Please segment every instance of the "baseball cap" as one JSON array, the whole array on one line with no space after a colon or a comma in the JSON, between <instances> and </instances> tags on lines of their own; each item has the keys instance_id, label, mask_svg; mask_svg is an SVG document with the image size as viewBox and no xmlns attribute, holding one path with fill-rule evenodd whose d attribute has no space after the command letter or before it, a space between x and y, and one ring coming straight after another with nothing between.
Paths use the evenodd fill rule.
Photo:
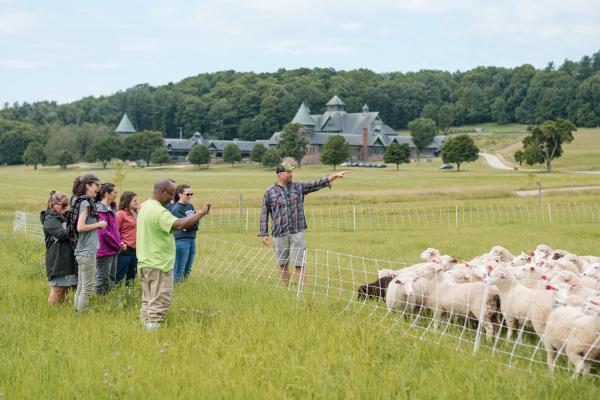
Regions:
<instances>
[{"instance_id":1,"label":"baseball cap","mask_svg":"<svg viewBox=\"0 0 600 400\"><path fill-rule=\"evenodd\" d=\"M103 182L94 174L90 174L92 173L88 174L83 174L80 178L80 182L87 184L92 183L96 183L100 186Z\"/></svg>"},{"instance_id":2,"label":"baseball cap","mask_svg":"<svg viewBox=\"0 0 600 400\"><path fill-rule=\"evenodd\" d=\"M283 162L277 166L276 169L276 173L278 173L286 171L290 171L296 168L291 164L288 162Z\"/></svg>"}]
</instances>

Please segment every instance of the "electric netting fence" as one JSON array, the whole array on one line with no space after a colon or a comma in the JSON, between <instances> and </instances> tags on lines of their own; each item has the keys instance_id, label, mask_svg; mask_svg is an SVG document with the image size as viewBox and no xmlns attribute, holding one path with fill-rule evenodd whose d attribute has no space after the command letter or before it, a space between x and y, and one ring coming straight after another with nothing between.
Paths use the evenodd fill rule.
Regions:
<instances>
[{"instance_id":1,"label":"electric netting fence","mask_svg":"<svg viewBox=\"0 0 600 400\"><path fill-rule=\"evenodd\" d=\"M438 267L433 263L416 270L408 263L398 260L382 260L317 249L304 249L303 254L290 257L302 260L302 276L282 277L279 265L285 262L276 259L272 248L251 246L202 235L198 240L195 274L218 280L232 280L285 290L299 299L318 299L339 304L341 309L362 323L392 330L402 335L430 342L456 343L456 349L483 354L504 365L531 370L550 366L556 370L584 372L600 377L600 298L593 296L575 303L561 304L555 291L547 288L542 281L518 296L509 294L517 284L512 275L496 277L493 272L482 281L461 280L462 274L454 275L455 269ZM534 221L579 223L600 221L597 205L551 205L540 210L533 207L501 206L452 208L426 209L380 210L378 215L366 209L355 213L353 208L340 208L337 214L331 215L333 209L309 209L307 213L312 231L320 220L322 230L327 223L335 223L328 230L345 230L349 215L354 227L386 229L390 226L414 225L423 226L500 221ZM16 212L13 232L39 238L43 236L38 215ZM237 230L241 220L239 215L225 223L230 214L221 209L204 222L202 229ZM502 284L502 279L510 279L508 287ZM219 220L215 215L221 215L221 222L207 222ZM509 327L514 331L508 336Z\"/></svg>"},{"instance_id":2,"label":"electric netting fence","mask_svg":"<svg viewBox=\"0 0 600 400\"><path fill-rule=\"evenodd\" d=\"M433 229L445 226L460 226L484 224L535 223L557 224L592 223L600 222L600 206L596 203L547 203L541 206L530 203L503 205L499 204L479 205L433 206L417 208L351 206L313 207L305 209L307 223L311 230L317 232L364 232L397 230L402 228L415 227ZM257 208L212 208L210 217L201 221L202 232L212 233L217 232L258 232L261 210ZM14 231L24 233L40 233L39 215L17 211L15 215Z\"/></svg>"}]
</instances>

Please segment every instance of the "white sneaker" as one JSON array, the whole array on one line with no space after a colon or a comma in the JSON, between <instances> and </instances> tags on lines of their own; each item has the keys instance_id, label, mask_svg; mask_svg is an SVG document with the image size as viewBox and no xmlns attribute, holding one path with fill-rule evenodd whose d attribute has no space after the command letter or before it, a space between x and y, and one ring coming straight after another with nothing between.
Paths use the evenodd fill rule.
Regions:
<instances>
[{"instance_id":1,"label":"white sneaker","mask_svg":"<svg viewBox=\"0 0 600 400\"><path fill-rule=\"evenodd\" d=\"M149 331L153 331L158 329L160 327L160 323L156 322L145 322L144 325Z\"/></svg>"}]
</instances>

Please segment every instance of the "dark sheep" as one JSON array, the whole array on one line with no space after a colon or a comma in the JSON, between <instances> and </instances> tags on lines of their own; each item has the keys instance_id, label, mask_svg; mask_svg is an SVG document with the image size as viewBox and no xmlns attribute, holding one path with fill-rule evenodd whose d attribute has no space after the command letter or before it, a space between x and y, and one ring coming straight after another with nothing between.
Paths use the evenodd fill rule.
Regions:
<instances>
[{"instance_id":1,"label":"dark sheep","mask_svg":"<svg viewBox=\"0 0 600 400\"><path fill-rule=\"evenodd\" d=\"M365 284L359 287L358 292L358 300L375 299L385 299L386 290L391 280L395 278L395 276L386 276L376 280L375 282Z\"/></svg>"}]
</instances>

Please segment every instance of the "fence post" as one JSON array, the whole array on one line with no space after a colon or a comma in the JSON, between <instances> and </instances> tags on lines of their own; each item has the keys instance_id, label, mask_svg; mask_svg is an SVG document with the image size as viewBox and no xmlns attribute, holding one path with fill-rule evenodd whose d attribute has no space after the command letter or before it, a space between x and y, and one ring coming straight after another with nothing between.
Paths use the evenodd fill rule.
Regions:
<instances>
[{"instance_id":1,"label":"fence post","mask_svg":"<svg viewBox=\"0 0 600 400\"><path fill-rule=\"evenodd\" d=\"M243 194L240 194L239 197L239 209L238 216L240 217L242 216L243 204Z\"/></svg>"},{"instance_id":2,"label":"fence post","mask_svg":"<svg viewBox=\"0 0 600 400\"><path fill-rule=\"evenodd\" d=\"M247 233L249 226L249 210L250 209L246 208L246 225L245 230Z\"/></svg>"},{"instance_id":3,"label":"fence post","mask_svg":"<svg viewBox=\"0 0 600 400\"><path fill-rule=\"evenodd\" d=\"M356 232L356 206L353 206L353 231Z\"/></svg>"},{"instance_id":4,"label":"fence post","mask_svg":"<svg viewBox=\"0 0 600 400\"><path fill-rule=\"evenodd\" d=\"M455 209L455 225L458 226L458 207L456 204Z\"/></svg>"},{"instance_id":5,"label":"fence post","mask_svg":"<svg viewBox=\"0 0 600 400\"><path fill-rule=\"evenodd\" d=\"M484 289L481 306L478 324L477 328L476 337L474 342L473 355L477 353L481 337L481 332L483 328L483 319L485 314L487 302L487 298L489 290L489 281L484 284Z\"/></svg>"},{"instance_id":6,"label":"fence post","mask_svg":"<svg viewBox=\"0 0 600 400\"><path fill-rule=\"evenodd\" d=\"M548 214L549 222L552 222L551 210L550 203L547 203Z\"/></svg>"},{"instance_id":7,"label":"fence post","mask_svg":"<svg viewBox=\"0 0 600 400\"><path fill-rule=\"evenodd\" d=\"M303 282L306 272L306 258L307 252L306 247L303 251L303 261L300 276L298 277L299 281L297 287L297 299L299 299L301 294L301 291L303 286Z\"/></svg>"}]
</instances>

